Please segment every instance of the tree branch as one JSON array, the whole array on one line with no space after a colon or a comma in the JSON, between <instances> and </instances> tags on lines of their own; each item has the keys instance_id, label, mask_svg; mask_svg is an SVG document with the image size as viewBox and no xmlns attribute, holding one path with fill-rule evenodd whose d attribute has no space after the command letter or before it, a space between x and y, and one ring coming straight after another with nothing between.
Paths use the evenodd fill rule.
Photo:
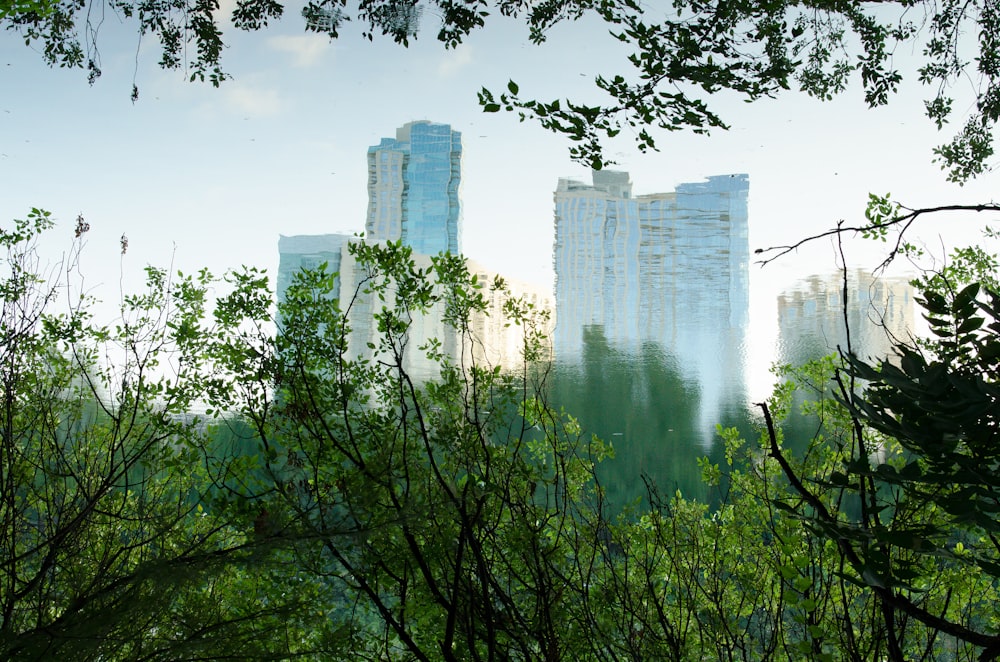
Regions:
<instances>
[{"instance_id":1,"label":"tree branch","mask_svg":"<svg viewBox=\"0 0 1000 662\"><path fill-rule=\"evenodd\" d=\"M755 254L763 257L757 261L762 267L816 240L851 232L855 233L876 232L882 230L901 226L894 246L888 257L879 267L881 269L887 266L901 250L903 236L913 223L921 216L945 212L982 212L991 211L1000 212L1000 204L989 203L976 205L949 205L916 209L900 206L905 213L882 222L876 222L864 225L844 225L843 221L838 222L836 227L804 238L792 244L755 249Z\"/></svg>"},{"instance_id":2,"label":"tree branch","mask_svg":"<svg viewBox=\"0 0 1000 662\"><path fill-rule=\"evenodd\" d=\"M891 586L874 586L865 581L885 605L908 615L931 628L984 648L979 659L983 661L994 660L1000 657L1000 635L987 634L948 620L926 610L899 592L894 592ZM763 413L769 440L769 453L778 463L783 473L795 492L813 509L814 518L829 526L840 528L840 524L817 496L808 490L788 462L778 443L776 432L767 402L756 403ZM833 541L849 564L864 582L865 563L846 535L838 535Z\"/></svg>"}]
</instances>

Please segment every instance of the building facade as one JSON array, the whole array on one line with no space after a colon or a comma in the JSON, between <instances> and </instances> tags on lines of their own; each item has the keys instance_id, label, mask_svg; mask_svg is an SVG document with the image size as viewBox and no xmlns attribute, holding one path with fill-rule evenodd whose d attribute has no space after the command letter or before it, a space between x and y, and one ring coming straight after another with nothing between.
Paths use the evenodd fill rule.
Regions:
<instances>
[{"instance_id":1,"label":"building facade","mask_svg":"<svg viewBox=\"0 0 1000 662\"><path fill-rule=\"evenodd\" d=\"M368 181L369 203L365 232L368 241L401 241L418 254L436 255L442 252L461 253L461 214L460 195L462 146L460 133L448 125L417 120L397 129L395 138L383 138L380 144L368 149Z\"/></svg>"},{"instance_id":2,"label":"building facade","mask_svg":"<svg viewBox=\"0 0 1000 662\"><path fill-rule=\"evenodd\" d=\"M748 175L719 175L702 182L679 185L673 192L633 196L630 178L626 172L594 171L592 185L561 178L555 196L555 359L568 368L587 362L596 337L619 357L664 356L665 364L673 366L698 395L697 425L705 443L710 443L722 409L744 402L744 350L749 311Z\"/></svg>"},{"instance_id":3,"label":"building facade","mask_svg":"<svg viewBox=\"0 0 1000 662\"><path fill-rule=\"evenodd\" d=\"M279 264L276 283L278 302L283 301L285 292L292 283L295 274L303 269L315 269L325 264L329 273L340 273L346 249L353 237L346 234L327 234L325 235L311 235L279 236ZM339 296L340 282L339 277L335 283L336 296Z\"/></svg>"},{"instance_id":4,"label":"building facade","mask_svg":"<svg viewBox=\"0 0 1000 662\"><path fill-rule=\"evenodd\" d=\"M422 270L431 270L432 258L445 251L459 256L461 248L461 134L447 125L418 120L398 128L394 139L386 138L368 150L369 194L365 241L370 244L398 241L412 249L414 263ZM521 299L539 312L539 331L545 338L551 337L551 296L538 287L508 279L501 279L506 285L501 290L491 286L499 275L472 261L466 262L470 274L476 276L487 310L474 314L465 329L457 329L447 323L443 301L428 311L413 315L406 337L402 339L404 365L410 374L422 380L437 377L438 363L427 360L425 347L433 339L440 342L440 352L451 360L513 368L523 364L524 329L511 323L503 303L510 297ZM391 288L384 301L365 291L369 270L359 265L349 248L358 238L345 234L282 236L279 240L278 300L282 301L296 271L326 265L326 271L337 274L333 297L347 313L351 330L347 353L352 357L370 357L379 340L374 318L382 307L395 304Z\"/></svg>"},{"instance_id":5,"label":"building facade","mask_svg":"<svg viewBox=\"0 0 1000 662\"><path fill-rule=\"evenodd\" d=\"M449 320L447 313L448 304L445 289L436 290L441 298L426 310L414 312L409 318L407 331L398 343L405 371L418 382L440 378L440 358L429 358L429 354L440 355L454 365L487 367L514 370L524 367L526 334L533 330L543 338L550 338L552 330L551 299L544 290L523 282L505 278L474 261L466 260L466 267L470 276L476 278L477 293L483 297L484 310L475 310L461 325ZM357 265L354 256L348 253L344 255L340 284L341 292L351 295L349 358L367 357L391 362L394 357L380 354L371 348L381 346L380 332L374 322L375 314L384 306L391 308L396 305L395 288L390 287L381 298L365 294L362 279L367 276L367 270ZM527 315L529 324L514 323L505 308L505 303L511 299L532 307L536 314ZM431 256L414 253L412 257L415 267L435 278ZM543 341L541 358L550 358L551 346ZM500 281L504 287L494 287Z\"/></svg>"},{"instance_id":6,"label":"building facade","mask_svg":"<svg viewBox=\"0 0 1000 662\"><path fill-rule=\"evenodd\" d=\"M632 196L630 177L624 172L594 171L592 185L561 178L555 196L555 245L556 355L571 360L579 350L584 328L601 326L608 341L624 345L653 341L674 345L690 344L685 329L743 330L747 324L749 299L748 178L745 174L710 177L706 182L679 185L674 192Z\"/></svg>"},{"instance_id":7,"label":"building facade","mask_svg":"<svg viewBox=\"0 0 1000 662\"><path fill-rule=\"evenodd\" d=\"M803 280L778 296L779 341L778 354L782 362L797 365L840 351L847 352L849 338L851 349L856 356L873 363L892 357L893 339L908 339L914 331L914 290L906 278L876 278L868 272L859 269L822 276L815 275Z\"/></svg>"}]
</instances>

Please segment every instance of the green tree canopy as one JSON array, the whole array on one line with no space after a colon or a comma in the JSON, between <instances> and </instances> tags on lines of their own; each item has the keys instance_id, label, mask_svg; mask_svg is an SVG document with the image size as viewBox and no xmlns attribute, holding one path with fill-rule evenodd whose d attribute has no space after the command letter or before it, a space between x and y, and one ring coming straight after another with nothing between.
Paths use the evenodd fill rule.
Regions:
<instances>
[{"instance_id":1,"label":"green tree canopy","mask_svg":"<svg viewBox=\"0 0 1000 662\"><path fill-rule=\"evenodd\" d=\"M0 446L0 658L21 660L336 659L587 659L603 641L586 637L588 579L606 551L599 515L603 496L592 471L607 449L545 403L541 321L546 316L533 303L507 295L502 279L487 284L469 273L462 258L445 254L420 267L402 244L351 247L358 264L356 287L338 298L337 275L320 269L298 273L274 316L272 291L264 274L248 267L216 279L206 269L188 277L149 267L146 289L123 295L120 320L109 326L93 324L87 296L61 310L75 260L48 271L37 252L37 237L53 225L47 213L36 210L0 234ZM473 319L494 309L493 299L525 342L519 368L506 371L485 363ZM413 321L429 311L441 315L459 349L453 352L446 337L409 347ZM407 357L417 353L438 371L429 381L410 374ZM82 217L75 228L77 241L90 230ZM354 333L355 312L371 327Z\"/></svg>"},{"instance_id":2,"label":"green tree canopy","mask_svg":"<svg viewBox=\"0 0 1000 662\"><path fill-rule=\"evenodd\" d=\"M993 619L963 603L962 610L952 609L952 590L960 591L958 579L995 586L1000 574L1000 548L997 493L1000 488L1000 460L996 451L1000 368L1000 310L995 290L997 257L979 246L957 250L944 268L913 281L923 291L919 300L932 337L894 341L894 355L873 366L844 350L842 366L830 374L832 393L826 416L835 423L810 450L828 457L825 463L796 462L783 448L768 411L768 453L776 459L797 500L775 501L778 506L803 521L809 534L835 548L849 581L867 588L878 605L887 633L890 659L913 659L905 644L906 621L916 621L940 634L978 647L981 661L1000 658L1000 641Z\"/></svg>"},{"instance_id":3,"label":"green tree canopy","mask_svg":"<svg viewBox=\"0 0 1000 662\"><path fill-rule=\"evenodd\" d=\"M920 344L898 343L899 364L873 367L850 358L838 367L833 357L792 371L770 401L759 443L746 443L735 430L722 430L722 457L699 462L703 479L716 493L713 508L647 481L647 499L611 518L595 468L613 450L547 403L543 311L468 273L462 258L445 254L420 265L401 243L352 246L356 277L344 280L322 268L298 273L275 312L267 277L248 267L216 279L205 270L189 277L150 268L145 289L122 296L121 318L109 327L93 323L86 296L62 308L73 257L59 270L43 269L36 238L52 225L47 213L36 210L0 232L0 657L22 660L330 659L427 660L994 660L1000 655L996 624L999 566L996 427L1000 315L994 297L957 281L994 273L995 259L965 251L953 269L927 278L923 303L937 339ZM524 334L522 361L507 371L482 359L476 318L491 311L498 295L506 321ZM816 434L790 451L776 422L788 413L795 387L810 389L806 412L817 417ZM426 313L440 314L456 343L414 340L412 324ZM432 378L416 379L405 357L417 352L436 368ZM90 229L82 217L74 230L78 240Z\"/></svg>"},{"instance_id":4,"label":"green tree canopy","mask_svg":"<svg viewBox=\"0 0 1000 662\"><path fill-rule=\"evenodd\" d=\"M146 289L123 296L118 323L106 326L92 322L91 299L68 286L88 223L78 218L74 248L62 263L49 268L38 252L38 237L53 226L49 214L38 210L0 229L0 644L0 658L24 660L141 660L218 659L238 650L245 659L283 659L322 648L326 621L307 608L318 589L278 571L289 549L266 548L252 535L259 508L252 497L222 505L223 486L246 454L247 438L225 427L211 429L191 411L196 401L222 389L200 337L215 335L205 307L209 275L173 280L164 272L150 267Z\"/></svg>"}]
</instances>

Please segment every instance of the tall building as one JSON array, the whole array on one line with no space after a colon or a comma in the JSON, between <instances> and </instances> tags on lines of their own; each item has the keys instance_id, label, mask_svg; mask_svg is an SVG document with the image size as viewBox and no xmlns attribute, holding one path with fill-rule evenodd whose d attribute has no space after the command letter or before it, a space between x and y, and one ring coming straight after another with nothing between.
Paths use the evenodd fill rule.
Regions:
<instances>
[{"instance_id":1,"label":"tall building","mask_svg":"<svg viewBox=\"0 0 1000 662\"><path fill-rule=\"evenodd\" d=\"M914 330L914 295L912 287L906 278L876 278L861 269L846 273L847 298L845 311L845 273L838 273L823 277L815 275L805 279L778 296L779 343L778 354L782 362L798 365L838 351L838 347L847 352L848 330L852 349L856 355L870 362L875 362L891 356L893 339L908 339Z\"/></svg>"},{"instance_id":2,"label":"tall building","mask_svg":"<svg viewBox=\"0 0 1000 662\"><path fill-rule=\"evenodd\" d=\"M579 350L584 327L601 326L609 342L628 345L650 340L675 345L684 340L685 328L744 329L748 318L748 175L711 176L706 182L679 185L674 192L633 197L628 172L594 171L592 186L570 179L560 179L555 195L556 355L571 360Z\"/></svg>"},{"instance_id":3,"label":"tall building","mask_svg":"<svg viewBox=\"0 0 1000 662\"><path fill-rule=\"evenodd\" d=\"M279 236L279 263L276 286L279 301L284 300L284 294L293 281L294 274L303 269L315 269L324 264L330 273L339 273L347 247L353 237L346 234L328 234L324 235L313 235ZM339 277L335 284L336 296L339 296Z\"/></svg>"},{"instance_id":4,"label":"tall building","mask_svg":"<svg viewBox=\"0 0 1000 662\"><path fill-rule=\"evenodd\" d=\"M427 347L433 347L433 352L456 364L471 365L517 369L523 365L523 356L525 327L514 324L503 304L508 298L519 299L534 305L537 311L551 311L551 299L544 291L529 284L504 278L505 288L501 291L491 286L500 275L470 260L465 263L470 275L476 277L485 305L485 311L473 311L465 328L457 328L447 321L447 299L443 298L424 311L412 314L402 345L403 366L412 377L420 381L441 377L439 359L429 359ZM373 322L374 314L384 306L393 307L396 303L393 287L386 292L384 299L364 294L360 281L367 273L355 263L354 255L346 254L343 262L340 287L342 292L358 296L353 301L349 318L352 331L348 351L350 357L373 357L372 347L380 344L380 332ZM432 257L415 253L412 257L417 268L428 272L432 270ZM551 337L551 323L547 317L538 315L536 329L546 338ZM375 358L391 361L392 357L375 354ZM543 354L547 359L551 348L543 347ZM431 338L440 344L431 344Z\"/></svg>"},{"instance_id":5,"label":"tall building","mask_svg":"<svg viewBox=\"0 0 1000 662\"><path fill-rule=\"evenodd\" d=\"M706 182L682 184L673 192L634 196L628 172L594 171L592 185L561 178L555 196L555 247L554 251L556 318L554 351L557 361L571 366L583 360L584 339L597 333L616 351L636 355L647 353L652 344L667 355L688 382L696 384L700 398L699 425L710 442L722 407L743 402L743 354L749 305L748 176L739 174L710 177Z\"/></svg>"},{"instance_id":6,"label":"tall building","mask_svg":"<svg viewBox=\"0 0 1000 662\"><path fill-rule=\"evenodd\" d=\"M453 254L461 253L461 211L459 195L461 176L461 134L446 124L418 121L409 123L397 129L395 138L383 138L379 145L370 147L368 151L368 180L369 202L366 229L367 241L401 241L419 254L432 255L447 251Z\"/></svg>"},{"instance_id":7,"label":"tall building","mask_svg":"<svg viewBox=\"0 0 1000 662\"><path fill-rule=\"evenodd\" d=\"M399 240L412 249L414 262L421 269L430 270L433 256L445 251L460 254L460 228L461 134L447 125L418 120L398 128L395 139L386 138L368 150L369 198L365 241L371 244ZM403 363L412 376L422 379L434 378L439 367L421 348L432 338L440 342L440 351L452 361L471 361L514 368L522 363L523 329L514 324L503 307L506 296L522 298L540 310L551 311L551 296L528 284L504 279L508 288L505 293L484 285L481 291L488 311L475 314L461 333L445 323L445 302L441 302L422 315L414 315L404 342ZM297 270L325 265L328 272L337 273L333 298L339 299L342 310L349 310L351 333L348 350L350 356L371 356L373 346L378 346L378 330L372 319L383 305L394 305L391 290L384 301L363 291L368 272L359 266L348 247L357 239L347 234L281 236L279 242L278 297L281 301ZM467 267L481 285L493 283L498 275L469 260ZM544 314L539 324L544 337L551 337L551 322Z\"/></svg>"}]
</instances>

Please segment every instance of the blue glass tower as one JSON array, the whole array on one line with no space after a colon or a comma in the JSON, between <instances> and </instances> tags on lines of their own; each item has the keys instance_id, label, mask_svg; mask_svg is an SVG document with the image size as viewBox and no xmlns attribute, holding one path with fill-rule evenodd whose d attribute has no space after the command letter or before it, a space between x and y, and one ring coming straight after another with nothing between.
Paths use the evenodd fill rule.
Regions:
<instances>
[{"instance_id":1,"label":"blue glass tower","mask_svg":"<svg viewBox=\"0 0 1000 662\"><path fill-rule=\"evenodd\" d=\"M450 125L420 121L408 123L397 130L395 139L385 137L379 144L368 149L368 179L369 202L365 237L370 241L401 241L419 254L434 255L446 251L457 255L461 250L461 212L459 196L462 146L460 132L452 130Z\"/></svg>"}]
</instances>

